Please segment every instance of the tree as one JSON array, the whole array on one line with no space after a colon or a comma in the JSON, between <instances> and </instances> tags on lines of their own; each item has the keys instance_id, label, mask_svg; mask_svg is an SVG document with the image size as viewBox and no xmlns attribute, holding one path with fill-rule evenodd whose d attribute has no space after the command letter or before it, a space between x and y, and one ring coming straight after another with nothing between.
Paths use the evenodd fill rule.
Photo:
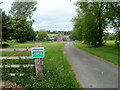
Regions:
<instances>
[{"instance_id":1,"label":"tree","mask_svg":"<svg viewBox=\"0 0 120 90\"><path fill-rule=\"evenodd\" d=\"M80 40L79 35L76 29L75 28L73 32L71 32L70 36L69 36L71 40Z\"/></svg>"},{"instance_id":2,"label":"tree","mask_svg":"<svg viewBox=\"0 0 120 90\"><path fill-rule=\"evenodd\" d=\"M118 20L113 19L115 20L110 19L112 20L108 19L110 18L117 17L114 14L110 16L111 10L112 12L111 7L111 5L114 5L114 2L113 4L105 2L79 2L79 0L76 4L78 8L77 10L78 16L73 19L74 23L72 24L74 24L74 28L73 32L76 31L77 31L79 36L80 36L79 39L81 39L85 41L87 43L93 46L103 45L103 40L104 32L102 31L105 31L107 27L110 23L110 20L118 22ZM118 15L117 13L116 15Z\"/></svg>"},{"instance_id":3,"label":"tree","mask_svg":"<svg viewBox=\"0 0 120 90\"><path fill-rule=\"evenodd\" d=\"M7 16L3 10L2 15L2 38L4 41L13 39L11 38L13 30L11 27L11 25L10 18L12 17Z\"/></svg>"},{"instance_id":4,"label":"tree","mask_svg":"<svg viewBox=\"0 0 120 90\"><path fill-rule=\"evenodd\" d=\"M79 14L78 16L72 19L72 21L74 25L73 32L71 32L70 37L72 40L82 40L83 38L81 37L83 37L82 33L81 24L82 19Z\"/></svg>"},{"instance_id":5,"label":"tree","mask_svg":"<svg viewBox=\"0 0 120 90\"><path fill-rule=\"evenodd\" d=\"M37 7L34 6L38 3L36 2L13 2L12 5L11 9L9 13L13 16L27 17L25 18L29 17L30 20L32 16L34 11L35 11Z\"/></svg>"},{"instance_id":6,"label":"tree","mask_svg":"<svg viewBox=\"0 0 120 90\"><path fill-rule=\"evenodd\" d=\"M109 15L109 19L111 26L111 27L115 29L116 35L115 41L116 45L119 45L120 43L120 3L118 2L112 2L114 3L109 3L111 11L111 13Z\"/></svg>"},{"instance_id":7,"label":"tree","mask_svg":"<svg viewBox=\"0 0 120 90\"><path fill-rule=\"evenodd\" d=\"M12 17L11 21L12 23L12 27L14 30L14 34L12 36L13 39L17 39L18 42L23 42L27 41L36 40L36 34L33 29L32 26L32 25L34 21L35 20L31 19L32 16L34 11L36 10L36 6L34 6L38 3L34 2L13 2L12 5L10 12L9 12Z\"/></svg>"},{"instance_id":8,"label":"tree","mask_svg":"<svg viewBox=\"0 0 120 90\"><path fill-rule=\"evenodd\" d=\"M2 29L1 31L2 27L2 9L0 7L0 37L2 37ZM2 2L0 0L0 6ZM3 38L0 38L0 42L1 40Z\"/></svg>"},{"instance_id":9,"label":"tree","mask_svg":"<svg viewBox=\"0 0 120 90\"><path fill-rule=\"evenodd\" d=\"M11 16L12 14L13 18L14 16L25 17L28 22L28 24L30 24L32 28L32 25L35 20L33 19L32 18L33 12L38 8L36 6L37 2L13 2L12 5L10 12L9 12ZM29 20L28 21L28 19L29 19Z\"/></svg>"},{"instance_id":10,"label":"tree","mask_svg":"<svg viewBox=\"0 0 120 90\"><path fill-rule=\"evenodd\" d=\"M37 39L41 41L46 41L48 38L47 32L44 30L40 30L38 34Z\"/></svg>"},{"instance_id":11,"label":"tree","mask_svg":"<svg viewBox=\"0 0 120 90\"><path fill-rule=\"evenodd\" d=\"M27 37L27 41L36 41L36 36L37 34L31 27L29 37Z\"/></svg>"},{"instance_id":12,"label":"tree","mask_svg":"<svg viewBox=\"0 0 120 90\"><path fill-rule=\"evenodd\" d=\"M14 34L13 32L12 38L17 40L18 42L22 43L28 40L35 40L35 33L31 27L26 20L26 18L22 17L20 17L16 16L15 18L15 16L13 17L11 23L12 21L12 27L14 30Z\"/></svg>"}]
</instances>

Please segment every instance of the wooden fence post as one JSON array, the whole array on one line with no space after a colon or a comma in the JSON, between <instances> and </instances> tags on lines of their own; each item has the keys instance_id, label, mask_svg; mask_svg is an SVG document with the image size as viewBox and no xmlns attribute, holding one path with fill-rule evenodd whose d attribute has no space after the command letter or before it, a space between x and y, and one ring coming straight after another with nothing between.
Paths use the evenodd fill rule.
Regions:
<instances>
[{"instance_id":1,"label":"wooden fence post","mask_svg":"<svg viewBox=\"0 0 120 90\"><path fill-rule=\"evenodd\" d=\"M44 59L42 58L37 58L39 59L35 59L35 68L37 77L42 80L44 79L43 67L43 63ZM40 46L42 45L39 44L35 45L35 47L42 47Z\"/></svg>"}]
</instances>

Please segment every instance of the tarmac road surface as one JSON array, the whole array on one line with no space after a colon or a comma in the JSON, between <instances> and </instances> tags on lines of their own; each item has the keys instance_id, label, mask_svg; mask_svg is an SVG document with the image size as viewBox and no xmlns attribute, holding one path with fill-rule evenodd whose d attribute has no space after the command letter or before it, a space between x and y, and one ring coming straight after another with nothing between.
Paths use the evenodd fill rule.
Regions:
<instances>
[{"instance_id":1,"label":"tarmac road surface","mask_svg":"<svg viewBox=\"0 0 120 90\"><path fill-rule=\"evenodd\" d=\"M73 66L74 72L76 73L76 77L78 81L79 81L83 88L118 88L118 67L112 65L112 64L102 60L101 59L94 56L88 53L77 48L76 48L71 42L66 44L64 49L65 51L65 57L66 55L69 61Z\"/></svg>"}]
</instances>

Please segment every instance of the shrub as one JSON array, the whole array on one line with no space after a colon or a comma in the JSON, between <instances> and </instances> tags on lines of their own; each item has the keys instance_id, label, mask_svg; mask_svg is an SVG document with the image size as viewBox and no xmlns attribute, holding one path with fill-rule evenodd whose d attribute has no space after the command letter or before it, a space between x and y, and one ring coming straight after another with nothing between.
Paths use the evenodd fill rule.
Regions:
<instances>
[{"instance_id":1,"label":"shrub","mask_svg":"<svg viewBox=\"0 0 120 90\"><path fill-rule=\"evenodd\" d=\"M2 48L6 48L11 46L10 45L8 42L4 42L3 40L2 44Z\"/></svg>"},{"instance_id":2,"label":"shrub","mask_svg":"<svg viewBox=\"0 0 120 90\"><path fill-rule=\"evenodd\" d=\"M15 44L16 42L16 40L10 40L12 41L8 40L6 41L2 41L2 48L5 48L10 47L10 46Z\"/></svg>"}]
</instances>

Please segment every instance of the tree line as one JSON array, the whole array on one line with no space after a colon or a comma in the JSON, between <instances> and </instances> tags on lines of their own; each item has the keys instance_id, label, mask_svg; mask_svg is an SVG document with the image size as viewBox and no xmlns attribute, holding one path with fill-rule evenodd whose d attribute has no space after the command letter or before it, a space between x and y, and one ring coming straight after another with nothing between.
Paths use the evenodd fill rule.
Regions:
<instances>
[{"instance_id":1,"label":"tree line","mask_svg":"<svg viewBox=\"0 0 120 90\"><path fill-rule=\"evenodd\" d=\"M108 27L114 28L115 33L116 37L115 40L116 38L116 42L118 45L120 38L120 33L119 29L120 23L120 3L118 2L82 2L78 1L74 4L77 6L76 12L77 10L77 16L72 19L72 20L74 27L72 33L70 34L70 38L73 39L81 40L90 45L94 47L95 46L99 46L104 45L105 39L105 37L104 37L106 33Z\"/></svg>"},{"instance_id":2,"label":"tree line","mask_svg":"<svg viewBox=\"0 0 120 90\"><path fill-rule=\"evenodd\" d=\"M40 41L57 41L58 40L58 36L63 35L70 35L71 31L53 31L42 29L40 31L36 31L37 33L36 39Z\"/></svg>"},{"instance_id":3,"label":"tree line","mask_svg":"<svg viewBox=\"0 0 120 90\"><path fill-rule=\"evenodd\" d=\"M4 41L11 40L15 39L18 42L22 43L26 41L31 41L36 39L36 32L33 30L32 25L34 21L32 18L33 13L36 9L37 8L36 5L38 3L34 2L13 2L10 10L8 15L6 15L5 11L1 11L2 15L2 40Z\"/></svg>"},{"instance_id":4,"label":"tree line","mask_svg":"<svg viewBox=\"0 0 120 90\"><path fill-rule=\"evenodd\" d=\"M48 34L59 34L66 35L70 35L71 31L53 31L47 30Z\"/></svg>"}]
</instances>

